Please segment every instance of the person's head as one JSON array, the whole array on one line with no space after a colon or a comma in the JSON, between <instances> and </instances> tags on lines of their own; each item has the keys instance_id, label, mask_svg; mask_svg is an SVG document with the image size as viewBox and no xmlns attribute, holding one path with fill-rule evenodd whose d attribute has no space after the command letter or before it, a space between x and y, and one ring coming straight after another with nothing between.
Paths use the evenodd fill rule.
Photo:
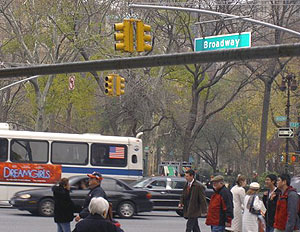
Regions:
<instances>
[{"instance_id":1,"label":"person's head","mask_svg":"<svg viewBox=\"0 0 300 232\"><path fill-rule=\"evenodd\" d=\"M276 186L277 178L277 176L273 174L270 174L266 176L265 181L265 186L268 188L272 188Z\"/></svg>"},{"instance_id":2,"label":"person's head","mask_svg":"<svg viewBox=\"0 0 300 232\"><path fill-rule=\"evenodd\" d=\"M98 172L94 172L91 174L86 175L89 177L89 187L92 188L96 187L96 186L100 185L103 178L101 174Z\"/></svg>"},{"instance_id":3,"label":"person's head","mask_svg":"<svg viewBox=\"0 0 300 232\"><path fill-rule=\"evenodd\" d=\"M247 195L253 195L258 193L260 189L260 187L259 183L255 182L252 182L249 187L249 190L247 191Z\"/></svg>"},{"instance_id":4,"label":"person's head","mask_svg":"<svg viewBox=\"0 0 300 232\"><path fill-rule=\"evenodd\" d=\"M58 186L59 185L61 187L66 188L64 189L69 189L70 187L68 178L62 178L59 182Z\"/></svg>"},{"instance_id":5,"label":"person's head","mask_svg":"<svg viewBox=\"0 0 300 232\"><path fill-rule=\"evenodd\" d=\"M192 169L187 169L189 170L185 171L185 178L187 182L190 182L194 179L195 173Z\"/></svg>"},{"instance_id":6,"label":"person's head","mask_svg":"<svg viewBox=\"0 0 300 232\"><path fill-rule=\"evenodd\" d=\"M277 183L277 187L282 190L283 189L289 186L290 186L291 179L289 175L287 174L282 174L278 176Z\"/></svg>"},{"instance_id":7,"label":"person's head","mask_svg":"<svg viewBox=\"0 0 300 232\"><path fill-rule=\"evenodd\" d=\"M108 201L101 197L95 197L91 199L90 203L88 209L89 207L89 212L92 214L98 214L106 218L109 209L109 205Z\"/></svg>"},{"instance_id":8,"label":"person's head","mask_svg":"<svg viewBox=\"0 0 300 232\"><path fill-rule=\"evenodd\" d=\"M246 181L246 177L242 175L239 175L236 180L236 184L240 187L245 187L247 182Z\"/></svg>"},{"instance_id":9,"label":"person's head","mask_svg":"<svg viewBox=\"0 0 300 232\"><path fill-rule=\"evenodd\" d=\"M215 176L215 177L211 179L212 184L214 189L217 191L222 188L225 184L224 183L224 177L220 175L219 175Z\"/></svg>"}]
</instances>

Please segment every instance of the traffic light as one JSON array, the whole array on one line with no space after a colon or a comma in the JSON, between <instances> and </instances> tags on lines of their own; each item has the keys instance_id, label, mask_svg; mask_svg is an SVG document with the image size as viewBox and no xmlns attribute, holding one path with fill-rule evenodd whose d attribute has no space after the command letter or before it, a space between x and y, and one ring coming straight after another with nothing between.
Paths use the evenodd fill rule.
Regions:
<instances>
[{"instance_id":1,"label":"traffic light","mask_svg":"<svg viewBox=\"0 0 300 232\"><path fill-rule=\"evenodd\" d=\"M282 153L282 155L280 157L280 162L282 163L286 163L286 157L287 159L286 153Z\"/></svg>"},{"instance_id":2,"label":"traffic light","mask_svg":"<svg viewBox=\"0 0 300 232\"><path fill-rule=\"evenodd\" d=\"M125 85L125 79L122 77L118 75L116 77L116 95L119 96L124 94L126 92L124 91Z\"/></svg>"},{"instance_id":3,"label":"traffic light","mask_svg":"<svg viewBox=\"0 0 300 232\"><path fill-rule=\"evenodd\" d=\"M292 154L290 158L290 162L293 163L298 163L299 161L299 156L296 154Z\"/></svg>"},{"instance_id":4,"label":"traffic light","mask_svg":"<svg viewBox=\"0 0 300 232\"><path fill-rule=\"evenodd\" d=\"M149 34L145 34L145 32L150 32L151 30L151 26L149 25L144 24L142 21L137 21L136 24L136 50L139 52L150 51L152 50L152 46L144 42L151 42L151 35Z\"/></svg>"},{"instance_id":5,"label":"traffic light","mask_svg":"<svg viewBox=\"0 0 300 232\"><path fill-rule=\"evenodd\" d=\"M114 96L114 77L116 77L112 74L109 74L109 75L105 77L105 94L109 96Z\"/></svg>"},{"instance_id":6,"label":"traffic light","mask_svg":"<svg viewBox=\"0 0 300 232\"><path fill-rule=\"evenodd\" d=\"M133 43L133 23L132 21L128 19L124 19L123 22L124 23L118 23L114 24L114 31L120 31L116 33L115 32L114 37L117 43L115 45L115 50L125 51L126 52L133 52L134 48Z\"/></svg>"}]
</instances>

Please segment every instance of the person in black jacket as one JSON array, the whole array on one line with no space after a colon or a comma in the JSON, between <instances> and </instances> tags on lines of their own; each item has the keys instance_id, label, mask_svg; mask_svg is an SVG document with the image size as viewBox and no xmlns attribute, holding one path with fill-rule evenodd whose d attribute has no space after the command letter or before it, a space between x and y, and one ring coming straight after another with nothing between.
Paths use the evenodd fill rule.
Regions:
<instances>
[{"instance_id":1,"label":"person in black jacket","mask_svg":"<svg viewBox=\"0 0 300 232\"><path fill-rule=\"evenodd\" d=\"M70 197L70 189L69 180L66 178L62 178L59 182L58 186L53 186L52 191L53 191L55 204L54 205L54 221L56 222L57 226L57 231L60 232L69 232L71 231L70 222L73 220L74 216L74 205Z\"/></svg>"},{"instance_id":2,"label":"person in black jacket","mask_svg":"<svg viewBox=\"0 0 300 232\"><path fill-rule=\"evenodd\" d=\"M73 232L117 232L121 231L119 227L119 229L110 221L106 219L108 212L109 208L109 204L108 201L101 197L96 197L91 199L89 206L89 210L90 214L85 218L78 223L77 223Z\"/></svg>"},{"instance_id":3,"label":"person in black jacket","mask_svg":"<svg viewBox=\"0 0 300 232\"><path fill-rule=\"evenodd\" d=\"M92 198L97 197L102 197L105 199L107 199L106 193L104 191L101 187L102 175L98 172L93 172L92 174L88 174L89 180L89 185L90 191L87 196L84 203L83 210L76 216L75 220L77 223L80 219L85 218L89 215L89 212L88 207Z\"/></svg>"},{"instance_id":4,"label":"person in black jacket","mask_svg":"<svg viewBox=\"0 0 300 232\"><path fill-rule=\"evenodd\" d=\"M281 191L276 187L277 177L277 176L273 174L270 174L266 176L265 181L265 185L268 189L268 191L264 192L263 198L263 202L266 208L265 218L266 224L266 232L273 232L274 230L274 228L273 227L277 201Z\"/></svg>"}]
</instances>

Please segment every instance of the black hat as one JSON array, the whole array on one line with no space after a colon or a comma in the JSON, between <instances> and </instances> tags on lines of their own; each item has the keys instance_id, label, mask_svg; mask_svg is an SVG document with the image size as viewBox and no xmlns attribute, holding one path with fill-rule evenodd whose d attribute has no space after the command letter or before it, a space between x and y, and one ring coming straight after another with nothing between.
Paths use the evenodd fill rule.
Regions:
<instances>
[{"instance_id":1,"label":"black hat","mask_svg":"<svg viewBox=\"0 0 300 232\"><path fill-rule=\"evenodd\" d=\"M93 174L87 174L87 176L91 178L95 178L99 180L102 180L103 178L101 174L102 173L96 172L91 173Z\"/></svg>"}]
</instances>

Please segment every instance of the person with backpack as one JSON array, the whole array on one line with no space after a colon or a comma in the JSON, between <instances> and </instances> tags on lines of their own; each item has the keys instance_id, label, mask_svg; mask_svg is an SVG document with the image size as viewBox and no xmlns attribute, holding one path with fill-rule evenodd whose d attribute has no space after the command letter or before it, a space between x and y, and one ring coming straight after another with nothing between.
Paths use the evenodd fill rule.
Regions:
<instances>
[{"instance_id":1,"label":"person with backpack","mask_svg":"<svg viewBox=\"0 0 300 232\"><path fill-rule=\"evenodd\" d=\"M256 182L252 182L249 189L246 194L244 201L244 211L242 221L243 221L242 230L244 232L256 232L260 231L260 220L259 216L261 216L260 211L264 208L263 203L259 198L258 194L260 189L260 185Z\"/></svg>"},{"instance_id":2,"label":"person with backpack","mask_svg":"<svg viewBox=\"0 0 300 232\"><path fill-rule=\"evenodd\" d=\"M287 174L282 174L278 176L277 182L277 186L281 191L281 193L278 199L276 207L275 219L274 224L274 228L275 228L274 232L291 232L297 230L299 230L299 219L298 215L299 205L299 197L297 193L296 189L291 186L290 185L291 179L289 175Z\"/></svg>"},{"instance_id":3,"label":"person with backpack","mask_svg":"<svg viewBox=\"0 0 300 232\"><path fill-rule=\"evenodd\" d=\"M274 227L273 227L277 201L281 191L278 189L276 184L277 180L277 176L273 174L270 174L266 176L265 181L265 185L268 189L268 191L264 192L263 198L263 202L266 208L265 218L266 224L266 232L272 232L274 231Z\"/></svg>"}]
</instances>

